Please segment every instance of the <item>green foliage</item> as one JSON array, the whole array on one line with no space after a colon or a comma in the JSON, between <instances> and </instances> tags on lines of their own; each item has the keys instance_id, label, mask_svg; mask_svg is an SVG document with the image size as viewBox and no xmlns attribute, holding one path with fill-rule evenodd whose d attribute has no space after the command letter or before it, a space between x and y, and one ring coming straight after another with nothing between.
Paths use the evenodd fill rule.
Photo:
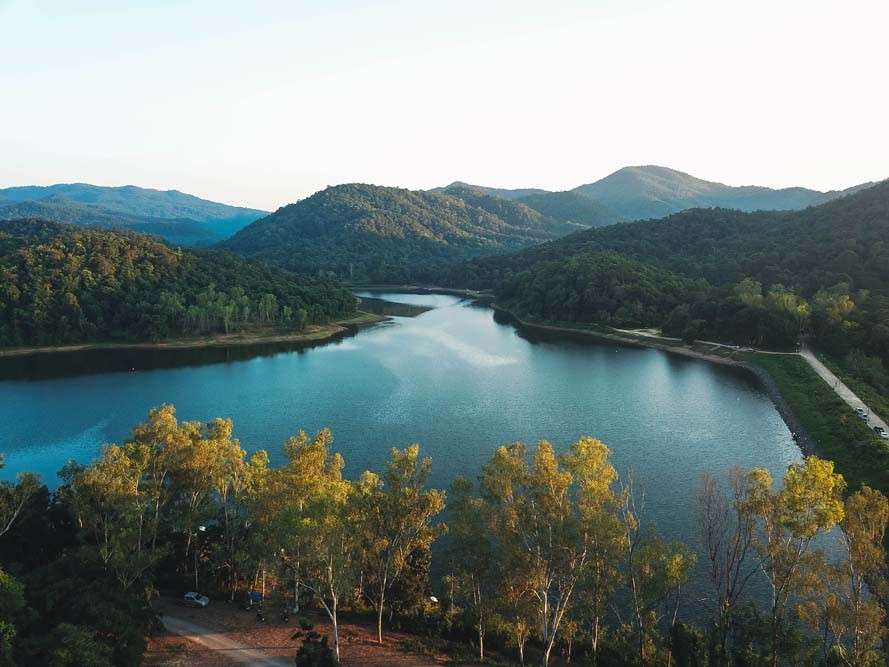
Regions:
<instances>
[{"instance_id":1,"label":"green foliage","mask_svg":"<svg viewBox=\"0 0 889 667\"><path fill-rule=\"evenodd\" d=\"M552 219L585 227L601 227L618 222L623 218L603 204L596 200L574 191L550 192L526 195L516 200Z\"/></svg>"},{"instance_id":2,"label":"green foliage","mask_svg":"<svg viewBox=\"0 0 889 667\"><path fill-rule=\"evenodd\" d=\"M328 645L328 638L314 631L312 624L300 624L304 632L298 632L293 635L293 639L301 639L302 643L296 654L295 661L296 667L336 667L339 663L333 651Z\"/></svg>"},{"instance_id":3,"label":"green foliage","mask_svg":"<svg viewBox=\"0 0 889 667\"><path fill-rule=\"evenodd\" d=\"M39 221L0 222L0 333L0 345L38 345L117 340L153 341L177 336L231 331L249 325L304 326L305 322L321 323L354 314L355 302L353 295L326 282L310 280L221 253L183 251L171 248L147 237L125 233L88 231ZM289 322L283 321L282 308L292 316Z\"/></svg>"},{"instance_id":4,"label":"green foliage","mask_svg":"<svg viewBox=\"0 0 889 667\"><path fill-rule=\"evenodd\" d=\"M549 220L527 207L477 193L471 197L473 204L449 195L359 184L333 186L297 203L286 206L241 231L221 246L244 256L257 258L301 273L331 275L343 280L391 284L436 280L446 268L465 259L519 248L554 238L571 230L566 225ZM489 211L496 211L507 219Z\"/></svg>"},{"instance_id":5,"label":"green foliage","mask_svg":"<svg viewBox=\"0 0 889 667\"><path fill-rule=\"evenodd\" d=\"M600 273L613 271L612 283L620 284L624 266L602 261L603 253L610 253L694 280L695 289L675 308L667 308L677 294L666 289L663 301L655 309L667 334L680 337L712 336L729 342L790 348L801 331L809 327L823 348L842 356L856 347L889 361L889 243L889 183L881 183L852 195L803 211L746 213L723 209L693 209L659 220L618 224L581 232L512 254L474 260L452 271L448 281L455 286L498 287L498 297L520 304L540 299L533 291L540 280L552 280L563 266L572 275L578 265L602 262L606 266L594 273L602 284ZM571 294L582 294L587 285L582 281L553 295L549 309L572 312ZM626 306L633 306L639 298L631 292ZM748 298L758 284L758 298Z\"/></svg>"}]
</instances>

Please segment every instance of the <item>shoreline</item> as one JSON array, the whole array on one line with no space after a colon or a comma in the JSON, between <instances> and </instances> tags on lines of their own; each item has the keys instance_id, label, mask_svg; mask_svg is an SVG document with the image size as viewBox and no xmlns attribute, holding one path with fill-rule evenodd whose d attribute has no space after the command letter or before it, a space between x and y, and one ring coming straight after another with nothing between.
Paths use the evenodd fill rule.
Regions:
<instances>
[{"instance_id":1,"label":"shoreline","mask_svg":"<svg viewBox=\"0 0 889 667\"><path fill-rule=\"evenodd\" d=\"M306 331L295 333L280 332L264 334L248 333L222 334L209 337L193 338L180 338L154 342L115 343L111 342L82 343L56 346L26 347L0 349L0 359L36 356L85 351L106 350L164 350L235 347L243 347L273 343L294 343L323 341L332 339L347 331L383 321L386 317L359 310L354 317L322 325L310 325Z\"/></svg>"},{"instance_id":2,"label":"shoreline","mask_svg":"<svg viewBox=\"0 0 889 667\"><path fill-rule=\"evenodd\" d=\"M511 311L492 302L489 306L495 311L508 317L517 329L554 335L569 336L574 339L583 338L614 342L629 347L655 349L671 354L736 368L751 374L766 392L804 456L817 454L817 445L814 439L806 430L780 390L776 382L766 370L758 366L749 358L739 359L702 352L685 346L662 344L655 338L646 341L644 336L632 337L591 330L536 323L524 321ZM758 353L745 352L739 354L754 355Z\"/></svg>"}]
</instances>

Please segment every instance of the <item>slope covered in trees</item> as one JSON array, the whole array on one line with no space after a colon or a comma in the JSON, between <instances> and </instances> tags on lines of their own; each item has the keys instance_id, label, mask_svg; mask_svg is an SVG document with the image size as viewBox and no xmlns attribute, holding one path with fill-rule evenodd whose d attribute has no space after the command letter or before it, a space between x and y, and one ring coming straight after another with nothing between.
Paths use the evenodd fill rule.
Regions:
<instances>
[{"instance_id":1,"label":"slope covered in trees","mask_svg":"<svg viewBox=\"0 0 889 667\"><path fill-rule=\"evenodd\" d=\"M355 642L340 642L341 613L374 621L380 642L391 627L446 641L437 648L462 663L494 657L496 664L577 662L604 666L665 665L881 665L885 604L872 592L885 590L883 539L889 519L889 500L865 485L844 497L846 482L830 462L813 457L791 464L778 484L764 468L707 475L698 482L699 535L669 543L657 534L645 512L643 490L618 473L605 442L585 436L560 451L544 439L532 448L518 442L496 448L475 481L455 478L448 492L427 487L432 460L421 457L418 445L393 450L383 470L345 478L343 458L330 449L334 438L326 428L311 438L301 431L283 443L280 466L272 466L266 449L247 454L235 437L230 419L180 423L171 405L152 410L124 443L107 445L92 464L69 463L59 472L62 484L53 494L30 474L0 485L0 654L5 665L139 665L154 616L151 602L158 588L207 592L215 604L244 599L262 571L265 602L327 619L333 656L348 661ZM818 545L833 528L842 527L842 539L829 561ZM446 528L438 520L448 501L448 544L433 547ZM691 601L685 593L690 580L706 595ZM435 558L442 578L429 576Z\"/></svg>"},{"instance_id":2,"label":"slope covered in trees","mask_svg":"<svg viewBox=\"0 0 889 667\"><path fill-rule=\"evenodd\" d=\"M621 220L621 216L598 201L574 191L550 192L528 195L521 197L517 201L553 219L589 227L598 227L613 224Z\"/></svg>"},{"instance_id":3,"label":"slope covered in trees","mask_svg":"<svg viewBox=\"0 0 889 667\"><path fill-rule=\"evenodd\" d=\"M159 236L171 244L187 246L207 245L223 240L224 235L215 229L208 223L185 219L175 220L156 218L111 210L98 205L74 202L59 195L54 195L41 200L6 203L0 202L0 220L13 220L27 218L40 218L83 227L91 227L113 229L125 229Z\"/></svg>"},{"instance_id":4,"label":"slope covered in trees","mask_svg":"<svg viewBox=\"0 0 889 667\"><path fill-rule=\"evenodd\" d=\"M465 259L520 248L553 238L569 229L565 224L552 222L528 208L478 193L465 192L479 206L450 195L360 184L350 184L330 187L308 198L287 206L245 228L221 246L236 253L309 274L331 274L341 279L387 283L402 283L437 279L445 268ZM486 209L499 211L506 219Z\"/></svg>"},{"instance_id":5,"label":"slope covered in trees","mask_svg":"<svg viewBox=\"0 0 889 667\"><path fill-rule=\"evenodd\" d=\"M132 233L87 230L40 220L0 221L0 346L36 345L115 340L157 340L181 335L228 331L250 325L300 327L307 322L324 322L353 314L355 299L350 293L327 283L308 279L219 252L196 252L173 249L154 239Z\"/></svg>"},{"instance_id":6,"label":"slope covered in trees","mask_svg":"<svg viewBox=\"0 0 889 667\"><path fill-rule=\"evenodd\" d=\"M541 284L558 275L558 263L570 270L582 256L592 263L605 251L698 281L693 296L662 321L648 320L646 325L663 325L669 334L710 335L739 343L791 345L802 329L816 334L821 342L839 352L857 346L889 360L889 191L889 181L869 189L804 211L747 213L722 209L693 209L660 220L625 223L579 233L509 255L476 260L452 272L451 282L474 287L500 285L500 295L530 312L531 292L539 293ZM587 287L581 279L564 291L551 293L553 301L573 302ZM613 280L624 284L624 273L616 270ZM623 306L636 307L635 297Z\"/></svg>"},{"instance_id":7,"label":"slope covered in trees","mask_svg":"<svg viewBox=\"0 0 889 667\"><path fill-rule=\"evenodd\" d=\"M165 191L134 186L109 187L80 183L45 186L23 186L0 189L0 201L34 201L57 195L74 202L97 205L109 210L140 216L170 220L183 219L209 223L220 232L227 235L266 214L266 211L228 205L207 200L175 190Z\"/></svg>"},{"instance_id":8,"label":"slope covered in trees","mask_svg":"<svg viewBox=\"0 0 889 667\"><path fill-rule=\"evenodd\" d=\"M658 166L634 166L623 168L596 182L579 186L574 191L592 198L615 211L627 220L661 217L694 207L721 207L747 211L800 209L820 204L873 184L868 183L841 191L822 192L800 187L777 189L759 186L732 186L700 179L680 171Z\"/></svg>"}]
</instances>

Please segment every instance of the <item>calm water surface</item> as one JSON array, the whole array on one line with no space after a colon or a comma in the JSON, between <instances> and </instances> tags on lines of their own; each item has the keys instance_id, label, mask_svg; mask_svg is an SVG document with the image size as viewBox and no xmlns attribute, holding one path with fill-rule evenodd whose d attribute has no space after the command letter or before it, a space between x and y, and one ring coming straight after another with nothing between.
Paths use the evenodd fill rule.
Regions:
<instances>
[{"instance_id":1,"label":"calm water surface","mask_svg":"<svg viewBox=\"0 0 889 667\"><path fill-rule=\"evenodd\" d=\"M103 443L120 442L151 407L172 402L182 420L208 420L221 415L234 419L236 435L247 450L267 448L273 461L281 461L280 443L301 428L311 432L328 425L334 433L335 449L345 456L347 475L383 466L390 447L420 443L422 452L433 457L433 484L445 486L457 475L475 476L498 445L516 441L532 443L546 437L560 450L582 435L597 436L611 447L615 464L622 476L631 470L645 495L645 518L671 539L693 540L696 533L694 499L698 476L706 470L721 473L731 465L767 467L779 479L788 463L802 459L789 431L766 395L749 377L732 369L672 356L660 351L563 342L529 342L511 326L495 322L492 311L453 296L433 295L375 294L390 301L434 307L414 317L397 317L344 339L307 350L260 349L254 358L249 351L179 352L173 359L146 352L105 352L93 357L45 357L30 367L31 379L0 379L0 450L6 454L5 478L23 469L38 471L51 486L56 484L55 472L68 460L91 461ZM47 368L85 370L84 365L92 369L127 368L126 372L102 372L47 378Z\"/></svg>"}]
</instances>

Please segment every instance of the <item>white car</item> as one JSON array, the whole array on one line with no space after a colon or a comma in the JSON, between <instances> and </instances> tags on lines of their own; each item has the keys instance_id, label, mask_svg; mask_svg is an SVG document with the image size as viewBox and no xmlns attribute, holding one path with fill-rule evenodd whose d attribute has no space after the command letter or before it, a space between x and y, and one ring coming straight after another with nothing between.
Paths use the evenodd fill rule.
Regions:
<instances>
[{"instance_id":1,"label":"white car","mask_svg":"<svg viewBox=\"0 0 889 667\"><path fill-rule=\"evenodd\" d=\"M182 604L189 607L205 608L209 602L209 598L196 592L187 592L183 597Z\"/></svg>"}]
</instances>

